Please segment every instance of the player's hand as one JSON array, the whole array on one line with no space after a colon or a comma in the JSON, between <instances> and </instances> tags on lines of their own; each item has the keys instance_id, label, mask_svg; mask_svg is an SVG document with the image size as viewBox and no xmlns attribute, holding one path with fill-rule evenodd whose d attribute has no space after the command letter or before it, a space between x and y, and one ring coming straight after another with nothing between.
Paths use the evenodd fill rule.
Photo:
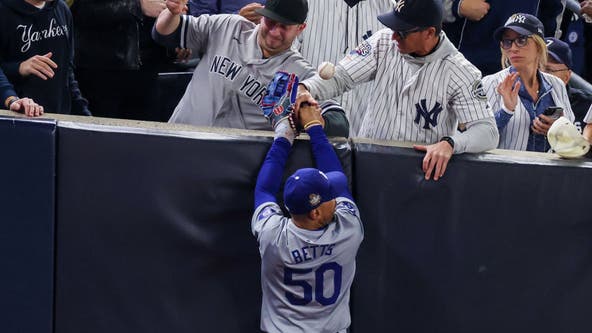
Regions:
<instances>
[{"instance_id":1,"label":"player's hand","mask_svg":"<svg viewBox=\"0 0 592 333\"><path fill-rule=\"evenodd\" d=\"M482 19L488 12L491 6L484 0L463 0L460 5L459 12L461 16L465 17L470 20L474 21L478 21Z\"/></svg>"},{"instance_id":2,"label":"player's hand","mask_svg":"<svg viewBox=\"0 0 592 333\"><path fill-rule=\"evenodd\" d=\"M521 84L518 80L518 72L510 74L497 86L497 92L502 96L503 100L504 106L511 111L514 111L517 105L518 99L518 94Z\"/></svg>"},{"instance_id":3,"label":"player's hand","mask_svg":"<svg viewBox=\"0 0 592 333\"><path fill-rule=\"evenodd\" d=\"M160 12L162 12L166 7L166 0L141 0L140 3L143 14L146 16L155 18L159 16Z\"/></svg>"},{"instance_id":4,"label":"player's hand","mask_svg":"<svg viewBox=\"0 0 592 333\"><path fill-rule=\"evenodd\" d=\"M43 106L39 105L29 98L22 98L10 104L10 110L12 111L24 113L27 117L35 117L43 115L44 111Z\"/></svg>"},{"instance_id":5,"label":"player's hand","mask_svg":"<svg viewBox=\"0 0 592 333\"><path fill-rule=\"evenodd\" d=\"M542 114L534 118L531 128L534 133L544 135L546 136L550 127L557 119L554 119L544 115Z\"/></svg>"},{"instance_id":6,"label":"player's hand","mask_svg":"<svg viewBox=\"0 0 592 333\"><path fill-rule=\"evenodd\" d=\"M175 48L176 55L176 59L181 62L186 62L190 59L192 54L192 50L189 48Z\"/></svg>"},{"instance_id":7,"label":"player's hand","mask_svg":"<svg viewBox=\"0 0 592 333\"><path fill-rule=\"evenodd\" d=\"M294 112L297 113L302 103L307 103L312 106L316 106L320 105L318 103L312 96L305 86L301 84L298 85L297 95L295 103L295 108Z\"/></svg>"},{"instance_id":8,"label":"player's hand","mask_svg":"<svg viewBox=\"0 0 592 333\"><path fill-rule=\"evenodd\" d=\"M321 110L319 106L314 106L304 105L299 108L298 112L295 112L295 119L297 123L299 123L302 128L309 124L315 124L319 123L324 128L325 124L324 119L321 114Z\"/></svg>"},{"instance_id":9,"label":"player's hand","mask_svg":"<svg viewBox=\"0 0 592 333\"><path fill-rule=\"evenodd\" d=\"M187 2L189 0L166 0L166 8L174 15L180 15L187 12L188 11Z\"/></svg>"},{"instance_id":10,"label":"player's hand","mask_svg":"<svg viewBox=\"0 0 592 333\"><path fill-rule=\"evenodd\" d=\"M424 171L426 180L430 180L433 173L433 179L436 181L444 175L449 161L453 153L453 149L449 143L445 141L443 141L430 145L414 145L413 148L417 150L427 152L422 163L422 170Z\"/></svg>"},{"instance_id":11,"label":"player's hand","mask_svg":"<svg viewBox=\"0 0 592 333\"><path fill-rule=\"evenodd\" d=\"M259 3L249 3L240 9L239 14L239 15L256 24L259 24L262 17L262 16L254 11L257 9L265 7Z\"/></svg>"},{"instance_id":12,"label":"player's hand","mask_svg":"<svg viewBox=\"0 0 592 333\"><path fill-rule=\"evenodd\" d=\"M592 17L592 0L588 0L580 2L581 9L581 13L583 14L587 14L587 15Z\"/></svg>"},{"instance_id":13,"label":"player's hand","mask_svg":"<svg viewBox=\"0 0 592 333\"><path fill-rule=\"evenodd\" d=\"M22 62L19 66L19 74L25 77L30 75L34 75L46 81L49 78L53 78L55 74L54 69L58 68L57 64L51 60L52 52L50 52L44 55L36 55Z\"/></svg>"}]
</instances>

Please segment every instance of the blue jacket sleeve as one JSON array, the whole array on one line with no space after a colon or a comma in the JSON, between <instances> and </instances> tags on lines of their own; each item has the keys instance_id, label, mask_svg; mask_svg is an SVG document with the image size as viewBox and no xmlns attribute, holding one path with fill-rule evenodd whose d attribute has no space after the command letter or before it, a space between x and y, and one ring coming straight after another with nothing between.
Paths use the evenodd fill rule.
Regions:
<instances>
[{"instance_id":1,"label":"blue jacket sleeve","mask_svg":"<svg viewBox=\"0 0 592 333\"><path fill-rule=\"evenodd\" d=\"M336 195L340 197L346 197L353 201L353 196L349 190L347 178L344 173L341 163L336 154L332 146L329 142L323 129L321 126L312 126L307 131L311 141L312 151L318 169L326 173L331 172L338 172L342 175L337 179L332 179L332 181L336 181L336 183L332 183L334 190L336 190Z\"/></svg>"},{"instance_id":2,"label":"blue jacket sleeve","mask_svg":"<svg viewBox=\"0 0 592 333\"><path fill-rule=\"evenodd\" d=\"M276 202L276 195L279 191L285 166L291 149L291 143L286 139L281 137L274 140L273 144L268 152L258 175L255 188L255 209L265 202Z\"/></svg>"},{"instance_id":3,"label":"blue jacket sleeve","mask_svg":"<svg viewBox=\"0 0 592 333\"><path fill-rule=\"evenodd\" d=\"M7 108L4 104L8 97L14 96L18 96L14 89L12 85L8 80L1 68L0 71L0 101L2 104L0 108Z\"/></svg>"},{"instance_id":4,"label":"blue jacket sleeve","mask_svg":"<svg viewBox=\"0 0 592 333\"><path fill-rule=\"evenodd\" d=\"M494 113L495 118L498 130L500 133L502 129L504 129L513 115L508 113L502 109L500 109Z\"/></svg>"}]
</instances>

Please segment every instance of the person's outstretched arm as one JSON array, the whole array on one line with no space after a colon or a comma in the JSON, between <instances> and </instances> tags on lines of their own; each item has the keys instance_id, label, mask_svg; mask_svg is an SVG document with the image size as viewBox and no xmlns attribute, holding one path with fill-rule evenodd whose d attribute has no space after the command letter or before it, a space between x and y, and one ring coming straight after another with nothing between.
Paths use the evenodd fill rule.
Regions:
<instances>
[{"instance_id":1,"label":"person's outstretched arm","mask_svg":"<svg viewBox=\"0 0 592 333\"><path fill-rule=\"evenodd\" d=\"M267 202L276 202L276 195L279 191L286 162L288 158L295 135L290 127L288 120L286 119L281 121L276 125L275 130L276 135L273 144L268 152L258 175L255 188L254 208L256 209L261 205Z\"/></svg>"},{"instance_id":2,"label":"person's outstretched arm","mask_svg":"<svg viewBox=\"0 0 592 333\"><path fill-rule=\"evenodd\" d=\"M332 146L329 142L323 129L322 117L319 109L315 106L300 106L299 119L301 124L310 138L312 151L318 169L325 173L332 172L339 172L340 176L337 181L333 184L334 188L337 192L336 195L340 197L345 197L353 201L353 196L349 190L347 177L345 175L340 161Z\"/></svg>"}]
</instances>

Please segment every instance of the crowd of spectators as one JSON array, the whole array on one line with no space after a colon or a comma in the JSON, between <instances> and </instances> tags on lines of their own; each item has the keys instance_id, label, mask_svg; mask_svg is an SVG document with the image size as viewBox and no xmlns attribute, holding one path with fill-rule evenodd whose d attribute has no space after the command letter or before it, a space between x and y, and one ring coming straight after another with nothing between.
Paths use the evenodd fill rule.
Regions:
<instances>
[{"instance_id":1,"label":"crowd of spectators","mask_svg":"<svg viewBox=\"0 0 592 333\"><path fill-rule=\"evenodd\" d=\"M181 4L180 17L192 17L196 20L187 23L206 32L220 22L232 22L244 32L253 31L254 38L261 42L260 32L272 31L269 40L282 40L280 52L284 61L293 61L294 56L284 57L285 52L292 52L304 61L302 79L309 77L322 60L337 63L359 51L370 37L385 26L377 18L379 14L409 6L418 0L399 1L305 0L308 11L305 22L282 22L276 27L273 19L262 20L266 2L247 0L0 0L0 15L3 19L0 37L0 94L4 108L31 116L39 116L47 112L95 116L159 121L163 119L161 107L164 96L159 92L159 73L180 71L179 63L191 57L210 61L218 56L213 48L240 38L236 30L217 31L210 42L200 42L196 34L186 45L187 30L178 39L155 42L153 31L158 18L170 12L171 4ZM483 74L483 87L500 133L498 148L540 151L550 151L545 135L554 121L543 113L550 106L562 106L563 112L583 133L592 114L592 90L587 82L592 81L592 64L584 60L592 58L592 1L554 0L512 2L511 6L496 0L438 0L442 7L442 34ZM322 112L329 110L339 112L324 114L328 127L338 125L335 135L365 136L360 131L372 93L370 84L364 83L329 100ZM220 114L211 106L188 106L187 117L205 119L200 125L248 128L262 128L247 111L256 108L256 99L242 101L240 94L233 102L226 91L220 98ZM540 25L540 31L502 29L517 14L535 18ZM259 53L260 59L246 59L243 68L256 61L269 72L262 79L270 78L274 71L288 67L276 59L277 65L261 65L273 61L276 54ZM198 62L192 81L194 85L212 85L205 73L209 70L209 62L200 66ZM301 24L295 35L274 34L276 30L290 28L294 24ZM181 103L200 91L190 84ZM520 62L515 52L533 57L528 65ZM196 98L202 102L217 92L213 91ZM240 125L232 119L236 113L243 119ZM180 34L183 27L177 24L172 32ZM585 79L575 86L573 77ZM465 124L459 123L459 131L466 129ZM240 85L228 91L241 90ZM179 119L178 111L171 119ZM253 81L264 87L265 82ZM258 126L248 125L253 120Z\"/></svg>"}]
</instances>

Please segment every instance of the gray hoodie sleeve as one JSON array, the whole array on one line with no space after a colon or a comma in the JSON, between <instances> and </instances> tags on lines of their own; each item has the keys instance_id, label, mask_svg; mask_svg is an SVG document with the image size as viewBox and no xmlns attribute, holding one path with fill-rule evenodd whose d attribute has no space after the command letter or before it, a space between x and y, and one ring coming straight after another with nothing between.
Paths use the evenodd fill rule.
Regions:
<instances>
[{"instance_id":1,"label":"gray hoodie sleeve","mask_svg":"<svg viewBox=\"0 0 592 333\"><path fill-rule=\"evenodd\" d=\"M454 141L454 154L458 154L467 152L474 153L482 152L496 148L499 140L499 134L494 117L489 117L466 123L466 131L457 133L451 137Z\"/></svg>"}]
</instances>

